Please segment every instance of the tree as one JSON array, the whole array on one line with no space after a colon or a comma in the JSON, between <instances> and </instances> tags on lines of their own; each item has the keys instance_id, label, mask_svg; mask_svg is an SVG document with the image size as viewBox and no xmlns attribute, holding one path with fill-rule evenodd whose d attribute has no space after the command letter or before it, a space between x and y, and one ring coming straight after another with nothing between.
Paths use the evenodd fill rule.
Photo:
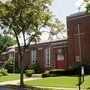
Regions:
<instances>
[{"instance_id":1,"label":"tree","mask_svg":"<svg viewBox=\"0 0 90 90\"><path fill-rule=\"evenodd\" d=\"M7 47L11 46L15 44L16 44L16 40L12 38L11 37L6 35L1 35L0 33L0 54L3 54L1 53L6 52Z\"/></svg>"},{"instance_id":2,"label":"tree","mask_svg":"<svg viewBox=\"0 0 90 90\"><path fill-rule=\"evenodd\" d=\"M42 33L42 29L46 27L50 27L51 28L50 33L52 29L52 28L56 28L57 29L53 29L53 33L56 33L54 32L59 31L64 28L64 25L62 23L58 23L58 25L54 24L54 21L56 22L56 20L53 20L53 16L49 8L49 7L52 3L52 0L10 0L12 1L8 1L5 3L0 2L0 25L2 29L5 29L5 32L10 33L10 34L15 36L17 41L19 54L20 56L20 85L22 86L24 85L23 78L23 60L24 54L26 50L30 45L31 42L35 42L35 43L40 40L40 36ZM20 46L19 36L21 33L23 37L22 41L23 39L23 47ZM55 26L60 26L60 28L59 28ZM51 26L56 25L53 27ZM26 37L27 35L28 37L28 38Z\"/></svg>"},{"instance_id":3,"label":"tree","mask_svg":"<svg viewBox=\"0 0 90 90\"><path fill-rule=\"evenodd\" d=\"M86 11L89 15L90 13L90 1L88 0L84 0L84 1L86 4Z\"/></svg>"}]
</instances>

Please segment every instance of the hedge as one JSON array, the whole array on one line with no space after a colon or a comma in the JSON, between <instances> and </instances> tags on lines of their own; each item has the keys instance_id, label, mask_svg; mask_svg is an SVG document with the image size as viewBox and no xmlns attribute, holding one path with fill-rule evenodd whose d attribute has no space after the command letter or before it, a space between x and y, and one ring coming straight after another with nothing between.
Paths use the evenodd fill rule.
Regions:
<instances>
[{"instance_id":1,"label":"hedge","mask_svg":"<svg viewBox=\"0 0 90 90\"><path fill-rule=\"evenodd\" d=\"M34 70L27 70L26 69L25 74L27 77L31 77L34 72Z\"/></svg>"}]
</instances>

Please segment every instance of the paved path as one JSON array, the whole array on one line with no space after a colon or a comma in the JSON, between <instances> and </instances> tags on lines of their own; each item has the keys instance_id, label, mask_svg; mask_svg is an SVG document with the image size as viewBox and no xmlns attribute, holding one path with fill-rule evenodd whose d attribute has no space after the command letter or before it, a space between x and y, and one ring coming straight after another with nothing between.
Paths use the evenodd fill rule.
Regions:
<instances>
[{"instance_id":1,"label":"paved path","mask_svg":"<svg viewBox=\"0 0 90 90\"><path fill-rule=\"evenodd\" d=\"M10 81L0 82L0 85L9 85L7 84L14 85L18 85L20 81L21 80L14 80ZM29 79L24 79L24 81L34 80L37 79L41 79L39 78L27 78Z\"/></svg>"},{"instance_id":2,"label":"paved path","mask_svg":"<svg viewBox=\"0 0 90 90\"><path fill-rule=\"evenodd\" d=\"M35 87L43 89L41 88L45 88L47 90L47 89L54 90L79 90L79 88L66 88L54 87L47 87L39 86L35 86ZM90 90L90 89L80 89L83 90Z\"/></svg>"},{"instance_id":3,"label":"paved path","mask_svg":"<svg viewBox=\"0 0 90 90\"><path fill-rule=\"evenodd\" d=\"M21 88L13 89L15 88L10 88L4 85L18 85L20 81L21 80L13 80L11 81L0 82L0 90L32 90L30 89ZM39 78L30 78L28 79L24 79L24 81L34 80L37 79L41 79Z\"/></svg>"}]
</instances>

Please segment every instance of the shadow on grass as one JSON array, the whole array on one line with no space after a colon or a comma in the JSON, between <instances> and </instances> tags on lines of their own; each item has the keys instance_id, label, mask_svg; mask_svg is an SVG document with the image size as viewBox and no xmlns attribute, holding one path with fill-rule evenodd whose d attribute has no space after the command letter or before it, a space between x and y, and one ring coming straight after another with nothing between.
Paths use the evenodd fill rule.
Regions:
<instances>
[{"instance_id":1,"label":"shadow on grass","mask_svg":"<svg viewBox=\"0 0 90 90\"><path fill-rule=\"evenodd\" d=\"M88 87L87 90L90 90L90 87Z\"/></svg>"},{"instance_id":2,"label":"shadow on grass","mask_svg":"<svg viewBox=\"0 0 90 90\"><path fill-rule=\"evenodd\" d=\"M24 85L22 88L21 86L18 85L10 85L8 84L8 85L2 85L2 86L0 86L0 87L5 88L7 89L8 88L8 90L11 90L12 89L12 90L56 90L51 88L38 88L38 87L33 87L33 86ZM90 90L90 87L88 87L87 89L82 89L82 90ZM66 90L66 89L59 89L59 90ZM56 89L57 90L57 89Z\"/></svg>"},{"instance_id":3,"label":"shadow on grass","mask_svg":"<svg viewBox=\"0 0 90 90\"><path fill-rule=\"evenodd\" d=\"M4 85L0 86L0 87L5 88L7 88L11 90L11 89L14 90L54 90L56 89L52 89L48 88L50 89L46 88L41 88L30 86L25 85L22 87L18 85L11 85L7 84L9 85ZM62 90L63 90L63 89L62 88Z\"/></svg>"}]
</instances>

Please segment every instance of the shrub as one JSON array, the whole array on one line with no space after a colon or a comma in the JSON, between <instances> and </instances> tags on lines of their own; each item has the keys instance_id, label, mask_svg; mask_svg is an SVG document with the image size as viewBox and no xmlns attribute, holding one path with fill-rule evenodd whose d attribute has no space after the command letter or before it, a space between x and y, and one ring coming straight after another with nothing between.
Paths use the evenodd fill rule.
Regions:
<instances>
[{"instance_id":1,"label":"shrub","mask_svg":"<svg viewBox=\"0 0 90 90\"><path fill-rule=\"evenodd\" d=\"M33 69L35 74L40 74L41 72L40 66L38 62L36 60L36 62L32 64L32 69Z\"/></svg>"},{"instance_id":2,"label":"shrub","mask_svg":"<svg viewBox=\"0 0 90 90\"><path fill-rule=\"evenodd\" d=\"M6 69L2 69L1 72L2 75L4 76L8 75L8 73Z\"/></svg>"},{"instance_id":3,"label":"shrub","mask_svg":"<svg viewBox=\"0 0 90 90\"><path fill-rule=\"evenodd\" d=\"M9 60L5 62L5 69L7 69L9 73L13 73L14 64L14 60L15 59L11 58Z\"/></svg>"},{"instance_id":4,"label":"shrub","mask_svg":"<svg viewBox=\"0 0 90 90\"><path fill-rule=\"evenodd\" d=\"M42 77L49 77L50 75L49 76L49 71L44 71L46 72L42 73Z\"/></svg>"},{"instance_id":5,"label":"shrub","mask_svg":"<svg viewBox=\"0 0 90 90\"><path fill-rule=\"evenodd\" d=\"M65 75L69 76L74 75L78 72L75 72L78 70L74 69L53 69L55 70L50 70L50 73L49 71L50 76L61 76Z\"/></svg>"},{"instance_id":6,"label":"shrub","mask_svg":"<svg viewBox=\"0 0 90 90\"><path fill-rule=\"evenodd\" d=\"M86 64L82 65L84 66L84 71L86 75L90 75L90 65Z\"/></svg>"},{"instance_id":7,"label":"shrub","mask_svg":"<svg viewBox=\"0 0 90 90\"><path fill-rule=\"evenodd\" d=\"M65 70L63 69L52 69L54 70L50 70L49 75L50 73L50 76L54 75L55 76L60 76L65 74Z\"/></svg>"},{"instance_id":8,"label":"shrub","mask_svg":"<svg viewBox=\"0 0 90 90\"><path fill-rule=\"evenodd\" d=\"M77 73L77 69L75 68L71 68L73 69L66 69L65 71L65 75L69 76L74 75L78 74Z\"/></svg>"},{"instance_id":9,"label":"shrub","mask_svg":"<svg viewBox=\"0 0 90 90\"><path fill-rule=\"evenodd\" d=\"M27 77L31 77L34 72L34 70L27 70L26 69L25 74Z\"/></svg>"}]
</instances>

